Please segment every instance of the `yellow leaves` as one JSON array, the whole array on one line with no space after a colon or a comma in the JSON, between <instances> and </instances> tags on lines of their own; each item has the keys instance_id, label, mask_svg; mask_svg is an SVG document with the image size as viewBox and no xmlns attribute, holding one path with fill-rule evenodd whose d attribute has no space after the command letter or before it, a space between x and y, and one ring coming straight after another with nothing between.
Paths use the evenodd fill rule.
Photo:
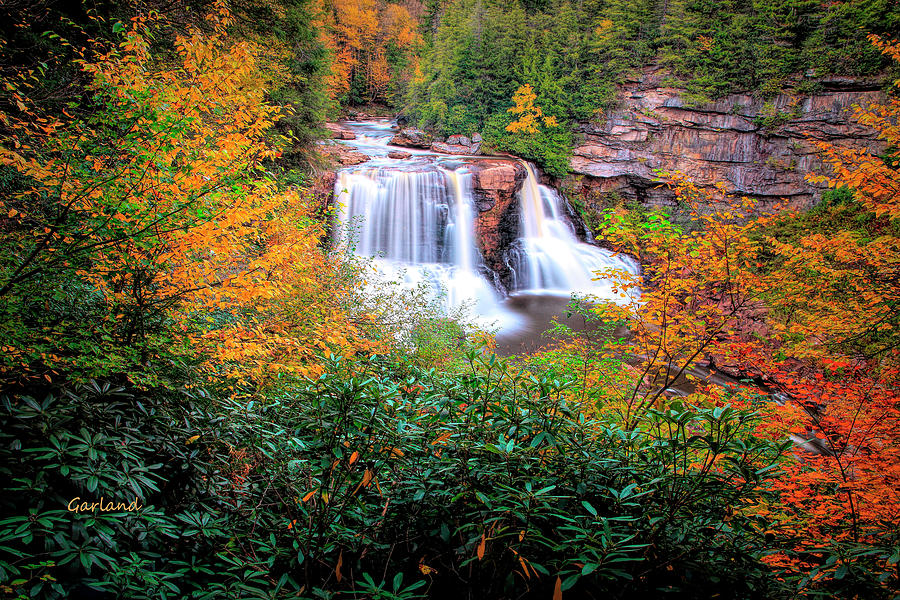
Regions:
<instances>
[{"instance_id":1,"label":"yellow leaves","mask_svg":"<svg viewBox=\"0 0 900 600\"><path fill-rule=\"evenodd\" d=\"M190 445L196 442L200 437L200 435L196 435L189 437L185 442L186 445Z\"/></svg>"},{"instance_id":2,"label":"yellow leaves","mask_svg":"<svg viewBox=\"0 0 900 600\"><path fill-rule=\"evenodd\" d=\"M558 122L554 116L545 116L542 109L534 104L537 96L530 84L525 84L517 89L513 96L514 106L507 111L515 115L519 115L518 119L507 126L506 131L513 133L538 134L540 123L549 128L558 127Z\"/></svg>"},{"instance_id":3,"label":"yellow leaves","mask_svg":"<svg viewBox=\"0 0 900 600\"><path fill-rule=\"evenodd\" d=\"M424 575L428 576L434 574L438 574L438 570L432 567L425 564L425 557L423 556L420 560L418 566L419 571Z\"/></svg>"},{"instance_id":4,"label":"yellow leaves","mask_svg":"<svg viewBox=\"0 0 900 600\"><path fill-rule=\"evenodd\" d=\"M614 24L612 20L608 19L602 19L598 24L594 31L595 35L603 37L607 32L613 28Z\"/></svg>"}]
</instances>

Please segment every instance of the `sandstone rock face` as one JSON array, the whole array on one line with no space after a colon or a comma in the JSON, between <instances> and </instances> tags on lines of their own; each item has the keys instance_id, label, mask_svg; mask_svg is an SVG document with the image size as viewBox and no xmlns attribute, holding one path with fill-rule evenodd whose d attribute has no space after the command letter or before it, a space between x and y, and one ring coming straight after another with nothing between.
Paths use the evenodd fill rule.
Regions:
<instances>
[{"instance_id":1,"label":"sandstone rock face","mask_svg":"<svg viewBox=\"0 0 900 600\"><path fill-rule=\"evenodd\" d=\"M390 144L400 146L429 149L432 141L430 134L418 129L409 128L405 128L391 138Z\"/></svg>"},{"instance_id":2,"label":"sandstone rock face","mask_svg":"<svg viewBox=\"0 0 900 600\"><path fill-rule=\"evenodd\" d=\"M471 147L469 146L458 145L440 142L433 142L430 148L433 151L447 154L466 155L472 155Z\"/></svg>"},{"instance_id":3,"label":"sandstone rock face","mask_svg":"<svg viewBox=\"0 0 900 600\"><path fill-rule=\"evenodd\" d=\"M518 200L517 195L527 175L525 167L518 161L499 159L483 159L470 164L473 174L473 183L475 204L478 210L475 220L476 235L486 266L499 275L504 285L508 285L507 277L509 270L504 259L504 251L518 238Z\"/></svg>"},{"instance_id":4,"label":"sandstone rock face","mask_svg":"<svg viewBox=\"0 0 900 600\"><path fill-rule=\"evenodd\" d=\"M835 78L820 81L823 91L807 97L781 95L766 103L763 99L747 95L734 94L705 105L693 107L685 101L682 90L660 86L662 73L648 69L639 80L627 83L621 91L619 108L609 114L605 123L589 123L579 126L584 139L574 150L570 165L573 172L586 176L581 183L585 190L603 193L613 192L650 204L672 203L671 191L657 187L655 171L682 171L698 185L711 188L717 182L724 183L726 192L771 201L786 199L798 206L808 206L817 200L823 190L804 180L807 173L826 172L811 141L826 141L876 151L885 149L869 128L850 122L849 108L855 104L864 105L885 99L876 84L848 78Z\"/></svg>"}]
</instances>

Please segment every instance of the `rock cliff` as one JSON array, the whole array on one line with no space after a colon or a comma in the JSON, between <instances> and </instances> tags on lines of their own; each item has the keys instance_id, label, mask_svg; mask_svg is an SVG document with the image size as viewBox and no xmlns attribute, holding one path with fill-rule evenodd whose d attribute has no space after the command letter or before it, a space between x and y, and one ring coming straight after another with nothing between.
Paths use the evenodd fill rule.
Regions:
<instances>
[{"instance_id":1,"label":"rock cliff","mask_svg":"<svg viewBox=\"0 0 900 600\"><path fill-rule=\"evenodd\" d=\"M884 99L877 82L843 78L817 80L820 91L806 96L783 94L768 101L754 96L734 94L705 105L694 106L687 103L683 90L663 86L663 72L647 69L639 80L629 81L622 89L618 108L607 115L605 122L582 124L579 129L584 138L574 150L570 165L575 174L584 176L579 183L585 193L616 193L649 204L668 204L672 194L655 183L656 171L683 171L698 185L710 187L717 182L723 183L727 192L772 201L786 199L799 206L809 206L822 192L804 179L807 173L823 171L812 141L825 141L878 151L884 148L868 128L850 122L850 108L855 104L863 105Z\"/></svg>"},{"instance_id":2,"label":"rock cliff","mask_svg":"<svg viewBox=\"0 0 900 600\"><path fill-rule=\"evenodd\" d=\"M475 219L476 237L486 265L499 276L503 286L509 286L509 269L505 262L504 253L519 235L517 195L527 175L526 169L520 162L506 159L483 159L469 163L473 173L473 189L475 204L478 210Z\"/></svg>"}]
</instances>

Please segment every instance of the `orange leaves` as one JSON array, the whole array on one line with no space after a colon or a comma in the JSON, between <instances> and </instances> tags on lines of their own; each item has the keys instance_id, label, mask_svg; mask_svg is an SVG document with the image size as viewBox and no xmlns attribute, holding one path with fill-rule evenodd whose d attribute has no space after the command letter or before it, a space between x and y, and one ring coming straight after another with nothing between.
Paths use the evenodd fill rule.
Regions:
<instances>
[{"instance_id":1,"label":"orange leaves","mask_svg":"<svg viewBox=\"0 0 900 600\"><path fill-rule=\"evenodd\" d=\"M129 326L123 315L145 320L148 311L162 312L182 338L176 346L207 356L207 371L238 383L261 382L279 372L312 374L307 364L318 348L349 355L369 344L348 317L344 291L351 283L337 274L337 265L317 243L325 233L304 192L279 190L271 176L259 174L263 164L277 154L266 139L280 108L267 103L266 80L259 67L259 48L250 43L233 41L226 32L231 18L223 2L218 2L210 33L191 29L176 37L174 58L163 62L153 55L149 40L155 28L165 24L146 17L115 25L123 40L116 48L96 48L80 65L90 79L97 112L64 123L33 113L26 124L21 118L7 121L17 137L35 142L30 148L0 148L0 162L26 176L35 184L2 204L2 214L19 218L15 229L3 230L3 246L25 261L0 274L0 297L38 272L67 269L70 264L91 265L72 272L110 307L110 328L144 333L143 326ZM28 220L20 218L25 206L47 206L46 197L53 204L42 214L29 208ZM117 335L134 346L133 332ZM67 215L67 222L57 223L57 215Z\"/></svg>"},{"instance_id":2,"label":"orange leaves","mask_svg":"<svg viewBox=\"0 0 900 600\"><path fill-rule=\"evenodd\" d=\"M405 6L393 3L385 4L377 3L373 0L329 0L330 8L322 25L326 44L333 52L332 73L329 83L329 90L333 98L339 98L350 92L350 81L358 75L365 83L367 99L385 99L388 93L390 81L398 77L403 81L408 81L412 74L412 69L399 73L393 73L386 59L389 46L398 49L412 59L416 50L422 41L418 31L418 23Z\"/></svg>"}]
</instances>

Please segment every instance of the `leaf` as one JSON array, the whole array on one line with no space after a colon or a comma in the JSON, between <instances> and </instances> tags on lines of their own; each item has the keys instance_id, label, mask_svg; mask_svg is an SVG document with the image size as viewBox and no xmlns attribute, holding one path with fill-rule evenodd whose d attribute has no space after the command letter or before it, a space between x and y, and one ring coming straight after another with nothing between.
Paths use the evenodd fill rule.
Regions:
<instances>
[{"instance_id":1,"label":"leaf","mask_svg":"<svg viewBox=\"0 0 900 600\"><path fill-rule=\"evenodd\" d=\"M476 549L476 554L479 560L482 560L484 556L486 545L486 538L485 534L482 534L480 542Z\"/></svg>"},{"instance_id":2,"label":"leaf","mask_svg":"<svg viewBox=\"0 0 900 600\"><path fill-rule=\"evenodd\" d=\"M342 575L341 570L343 562L343 551L341 550L334 570L337 581L340 582L343 576Z\"/></svg>"},{"instance_id":3,"label":"leaf","mask_svg":"<svg viewBox=\"0 0 900 600\"><path fill-rule=\"evenodd\" d=\"M562 582L561 577L558 576L555 583L554 591L553 596L553 600L562 600Z\"/></svg>"}]
</instances>

